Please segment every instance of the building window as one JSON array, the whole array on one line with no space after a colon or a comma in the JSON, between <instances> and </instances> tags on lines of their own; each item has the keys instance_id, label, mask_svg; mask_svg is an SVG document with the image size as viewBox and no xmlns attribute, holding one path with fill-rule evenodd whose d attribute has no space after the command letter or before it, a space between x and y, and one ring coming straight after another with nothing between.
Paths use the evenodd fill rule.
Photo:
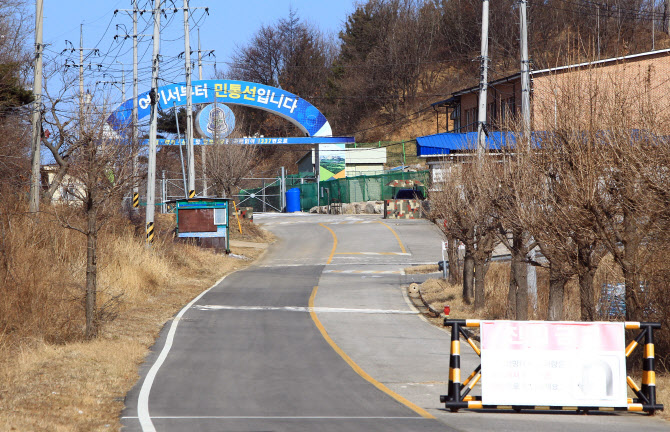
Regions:
<instances>
[{"instance_id":1,"label":"building window","mask_svg":"<svg viewBox=\"0 0 670 432\"><path fill-rule=\"evenodd\" d=\"M497 105L495 101L488 104L488 126L492 129L496 127L497 125L498 118L497 117Z\"/></svg>"},{"instance_id":2,"label":"building window","mask_svg":"<svg viewBox=\"0 0 670 432\"><path fill-rule=\"evenodd\" d=\"M513 122L516 112L516 106L515 97L513 96L509 98L502 100L501 105L501 116L500 120L503 126L508 127L506 123Z\"/></svg>"},{"instance_id":3,"label":"building window","mask_svg":"<svg viewBox=\"0 0 670 432\"><path fill-rule=\"evenodd\" d=\"M465 126L465 131L468 132L472 132L477 131L477 107L469 109L466 112L466 120L467 122Z\"/></svg>"},{"instance_id":4,"label":"building window","mask_svg":"<svg viewBox=\"0 0 670 432\"><path fill-rule=\"evenodd\" d=\"M461 108L460 104L456 105L451 113L450 117L453 122L453 131L456 132L461 132L461 115L460 108Z\"/></svg>"},{"instance_id":5,"label":"building window","mask_svg":"<svg viewBox=\"0 0 670 432\"><path fill-rule=\"evenodd\" d=\"M227 223L227 208L216 208L218 209L214 209L214 224L217 225L226 225Z\"/></svg>"}]
</instances>

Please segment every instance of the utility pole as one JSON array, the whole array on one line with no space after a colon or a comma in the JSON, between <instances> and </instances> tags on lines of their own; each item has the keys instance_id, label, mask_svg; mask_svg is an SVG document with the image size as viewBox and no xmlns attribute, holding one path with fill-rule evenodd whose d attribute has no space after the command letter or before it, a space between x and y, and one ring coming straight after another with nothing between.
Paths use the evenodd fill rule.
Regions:
<instances>
[{"instance_id":1,"label":"utility pole","mask_svg":"<svg viewBox=\"0 0 670 432\"><path fill-rule=\"evenodd\" d=\"M175 115L175 119L177 132L177 142L179 146L180 162L182 172L183 188L184 194L186 199L190 198L187 187L187 180L184 165L182 146L181 142L178 115L176 108L176 104L173 102L174 111Z\"/></svg>"},{"instance_id":2,"label":"utility pole","mask_svg":"<svg viewBox=\"0 0 670 432\"><path fill-rule=\"evenodd\" d=\"M160 20L162 0L156 0L153 15L154 26L153 31L152 79L150 94L151 105L150 116L149 154L148 161L147 195L146 214L146 240L148 247L153 243L154 235L155 190L156 172L157 120L159 96L158 89L159 56L160 48Z\"/></svg>"},{"instance_id":3,"label":"utility pole","mask_svg":"<svg viewBox=\"0 0 670 432\"><path fill-rule=\"evenodd\" d=\"M186 88L187 106L186 110L187 120L186 130L187 150L188 180L188 198L194 198L196 193L195 190L195 170L194 159L193 136L192 100L191 87L190 33L189 26L189 7L188 0L183 0L184 27L185 43L185 62L186 84Z\"/></svg>"},{"instance_id":4,"label":"utility pole","mask_svg":"<svg viewBox=\"0 0 670 432\"><path fill-rule=\"evenodd\" d=\"M41 148L41 132L42 78L43 22L43 0L36 0L35 37L35 55L33 93L34 97L32 119L32 144L31 173L29 211L34 214L39 211L40 188Z\"/></svg>"},{"instance_id":5,"label":"utility pole","mask_svg":"<svg viewBox=\"0 0 670 432\"><path fill-rule=\"evenodd\" d=\"M122 74L122 78L120 82L118 81L96 81L96 84L111 84L117 86L117 88L121 90L121 95L122 93L121 99L123 103L126 99L125 84L125 74L124 65L120 61L116 60L117 63L121 64L122 68L121 73ZM118 86L120 83L120 87Z\"/></svg>"},{"instance_id":6,"label":"utility pole","mask_svg":"<svg viewBox=\"0 0 670 432\"><path fill-rule=\"evenodd\" d=\"M137 0L133 0L133 9L119 9L114 12L115 16L119 11L128 12L132 12L133 28L133 33L131 37L126 33L125 38L133 37L133 95L132 118L132 129L133 173L132 206L136 213L139 209L139 186L137 181L138 177L139 157L138 146L138 87L139 83L138 74L138 38L145 36L152 36L143 34L139 35L137 34L138 13L153 12L152 10L138 10Z\"/></svg>"},{"instance_id":7,"label":"utility pole","mask_svg":"<svg viewBox=\"0 0 670 432\"><path fill-rule=\"evenodd\" d=\"M478 111L478 132L477 155L480 160L483 156L486 148L486 138L485 134L487 111L488 79L488 36L489 0L482 0L482 20L481 43L481 60L480 81Z\"/></svg>"},{"instance_id":8,"label":"utility pole","mask_svg":"<svg viewBox=\"0 0 670 432\"><path fill-rule=\"evenodd\" d=\"M530 146L530 133L531 127L530 122L531 118L530 109L530 64L528 50L528 39L527 12L526 8L527 4L527 0L520 0L520 6L519 10L520 16L520 24L521 60L520 65L521 71L521 110L523 126L524 139L527 146Z\"/></svg>"},{"instance_id":9,"label":"utility pole","mask_svg":"<svg viewBox=\"0 0 670 432\"><path fill-rule=\"evenodd\" d=\"M199 80L202 80L203 77L202 72L202 53L200 41L200 29L198 29L198 70Z\"/></svg>"},{"instance_id":10,"label":"utility pole","mask_svg":"<svg viewBox=\"0 0 670 432\"><path fill-rule=\"evenodd\" d=\"M138 135L137 131L138 127L138 53L137 16L137 0L133 0L133 96L132 119L132 143L133 161L132 168L133 182L132 207L137 213L139 210L139 191L138 178L139 172L138 168L139 164Z\"/></svg>"},{"instance_id":11,"label":"utility pole","mask_svg":"<svg viewBox=\"0 0 670 432\"><path fill-rule=\"evenodd\" d=\"M527 0L520 0L520 6L519 10L520 16L520 54L521 59L520 63L521 83L521 111L523 127L523 134L522 141L524 148L521 153L522 155L524 150L529 151L531 147L531 124L530 101L530 64L528 50L527 2ZM534 310L537 310L537 279L535 265L527 264L527 284L530 298ZM535 248L529 252L529 258L535 262Z\"/></svg>"},{"instance_id":12,"label":"utility pole","mask_svg":"<svg viewBox=\"0 0 670 432\"><path fill-rule=\"evenodd\" d=\"M601 7L600 3L596 3L597 13L597 58L599 61L600 57L600 11Z\"/></svg>"},{"instance_id":13,"label":"utility pole","mask_svg":"<svg viewBox=\"0 0 670 432\"><path fill-rule=\"evenodd\" d=\"M123 63L117 60L117 63L121 64L122 70L121 90L122 92L122 102L125 102L126 98L126 93L125 88L126 90L125 75L125 69Z\"/></svg>"},{"instance_id":14,"label":"utility pole","mask_svg":"<svg viewBox=\"0 0 670 432\"><path fill-rule=\"evenodd\" d=\"M203 187L203 196L208 196L208 190L206 166L206 146L203 141L201 148L201 163L202 167ZM198 76L199 80L203 80L202 73L202 60L200 38L200 29L198 29L198 48L197 52L198 56Z\"/></svg>"},{"instance_id":15,"label":"utility pole","mask_svg":"<svg viewBox=\"0 0 670 432\"><path fill-rule=\"evenodd\" d=\"M206 145L201 145L202 168L203 186L203 196L208 196L208 188L206 172ZM203 80L202 57L202 53L200 41L200 31L198 28L198 48L197 52L198 56L198 74L199 80ZM214 49L207 52L207 56L213 55Z\"/></svg>"},{"instance_id":16,"label":"utility pole","mask_svg":"<svg viewBox=\"0 0 670 432\"><path fill-rule=\"evenodd\" d=\"M83 67L83 24L80 24L80 36L79 59L79 94L80 120L80 124L83 119L83 93L84 86Z\"/></svg>"},{"instance_id":17,"label":"utility pole","mask_svg":"<svg viewBox=\"0 0 670 432\"><path fill-rule=\"evenodd\" d=\"M83 48L83 23L80 26L80 45L78 49L79 53L79 63L70 65L66 59L65 67L78 67L79 71L79 108L80 124L83 125L83 119L84 115L83 111L84 107L84 65L84 51L91 51L94 55L99 53L99 50L95 48ZM71 48L66 48L63 52L69 51L73 52L77 50L70 41L65 41ZM89 69L92 64L89 63ZM99 68L102 65L98 65Z\"/></svg>"},{"instance_id":18,"label":"utility pole","mask_svg":"<svg viewBox=\"0 0 670 432\"><path fill-rule=\"evenodd\" d=\"M652 31L652 51L656 50L655 49L655 3L652 2L651 7L651 11Z\"/></svg>"}]
</instances>

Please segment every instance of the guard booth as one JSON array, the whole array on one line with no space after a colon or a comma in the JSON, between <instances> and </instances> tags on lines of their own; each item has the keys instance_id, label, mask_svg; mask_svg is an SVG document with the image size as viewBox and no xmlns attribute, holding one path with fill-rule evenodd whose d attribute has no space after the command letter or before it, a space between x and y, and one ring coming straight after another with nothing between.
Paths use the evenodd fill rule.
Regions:
<instances>
[{"instance_id":1,"label":"guard booth","mask_svg":"<svg viewBox=\"0 0 670 432\"><path fill-rule=\"evenodd\" d=\"M179 199L175 201L175 208L177 223L177 238L181 241L189 242L205 248L212 248L219 252L229 253L229 209L230 199L222 198L193 198L191 199Z\"/></svg>"},{"instance_id":2,"label":"guard booth","mask_svg":"<svg viewBox=\"0 0 670 432\"><path fill-rule=\"evenodd\" d=\"M420 189L424 186L419 180L403 180L397 179L388 183L386 186L393 188L393 198L384 200L384 206L383 219L418 219L422 217L425 211L423 202L424 196L424 192Z\"/></svg>"}]
</instances>

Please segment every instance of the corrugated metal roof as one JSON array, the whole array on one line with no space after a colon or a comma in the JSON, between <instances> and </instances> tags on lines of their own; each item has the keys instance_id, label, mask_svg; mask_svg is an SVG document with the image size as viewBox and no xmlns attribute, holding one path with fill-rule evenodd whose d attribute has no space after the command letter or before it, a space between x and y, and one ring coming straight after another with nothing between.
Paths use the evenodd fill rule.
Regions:
<instances>
[{"instance_id":1,"label":"corrugated metal roof","mask_svg":"<svg viewBox=\"0 0 670 432\"><path fill-rule=\"evenodd\" d=\"M433 156L454 153L472 152L476 150L477 132L467 133L444 133L425 136L416 138L417 144L417 156ZM514 148L517 141L517 134L510 132L490 132L486 138L486 145L487 151L498 150L504 147ZM666 145L670 144L670 136L659 135L646 130L630 129L630 140L646 140ZM541 131L532 131L530 140L532 146L539 148L543 140L549 138L551 132ZM597 131L596 139L606 145L611 138L611 134L606 131ZM585 143L590 138L583 132L582 137Z\"/></svg>"},{"instance_id":2,"label":"corrugated metal roof","mask_svg":"<svg viewBox=\"0 0 670 432\"><path fill-rule=\"evenodd\" d=\"M469 132L467 133L443 133L425 136L416 138L417 144L417 156L428 156L444 154L449 154L453 152L475 151L477 143L477 132ZM493 150L498 149L504 146L513 146L516 142L516 135L510 132L490 132L486 138L486 145L488 150Z\"/></svg>"}]
</instances>

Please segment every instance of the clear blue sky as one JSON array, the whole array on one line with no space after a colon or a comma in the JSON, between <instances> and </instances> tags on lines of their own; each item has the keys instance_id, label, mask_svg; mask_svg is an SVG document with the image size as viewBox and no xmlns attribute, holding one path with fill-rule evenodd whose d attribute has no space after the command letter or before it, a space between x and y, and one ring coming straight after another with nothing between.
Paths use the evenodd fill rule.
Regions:
<instances>
[{"instance_id":1,"label":"clear blue sky","mask_svg":"<svg viewBox=\"0 0 670 432\"><path fill-rule=\"evenodd\" d=\"M121 80L121 63L125 64L127 98L132 97L132 39L114 39L119 24L118 34L123 35L124 27L131 33L132 21L130 16L121 12L114 16L114 9L131 9L132 0L44 0L44 42L49 45L45 54L46 58L65 60L60 54L67 46L64 40L69 40L77 49L79 45L80 24L84 25L84 48L100 48L101 57L89 57L85 62L94 64L91 70L86 71L86 86L92 88L96 81ZM192 10L191 31L191 50L197 50L197 33L196 28L200 28L202 50L215 50L219 69L225 69L225 62L229 61L237 45L244 45L261 25L274 23L278 19L287 16L291 7L296 11L302 20L319 28L324 32L336 34L341 28L347 16L355 7L356 0L245 0L241 1L205 0L190 0L190 7L209 7L209 16L205 15L203 10ZM174 58L184 51L183 31L183 11L171 12L161 18L163 24L168 23L161 36L162 76L166 81L183 81L183 59L178 60ZM145 38L139 43L140 69L140 93L148 90L152 47L151 38ZM148 12L140 19L139 30L151 33L152 27L146 25L152 18ZM214 70L212 64L205 64L203 79L211 78ZM151 3L147 0L139 0L139 6L151 9ZM78 64L78 52L67 55ZM184 0L173 0L180 8ZM114 94L121 100L120 91L114 90ZM194 78L198 79L196 67ZM212 57L203 60L213 61Z\"/></svg>"}]
</instances>

